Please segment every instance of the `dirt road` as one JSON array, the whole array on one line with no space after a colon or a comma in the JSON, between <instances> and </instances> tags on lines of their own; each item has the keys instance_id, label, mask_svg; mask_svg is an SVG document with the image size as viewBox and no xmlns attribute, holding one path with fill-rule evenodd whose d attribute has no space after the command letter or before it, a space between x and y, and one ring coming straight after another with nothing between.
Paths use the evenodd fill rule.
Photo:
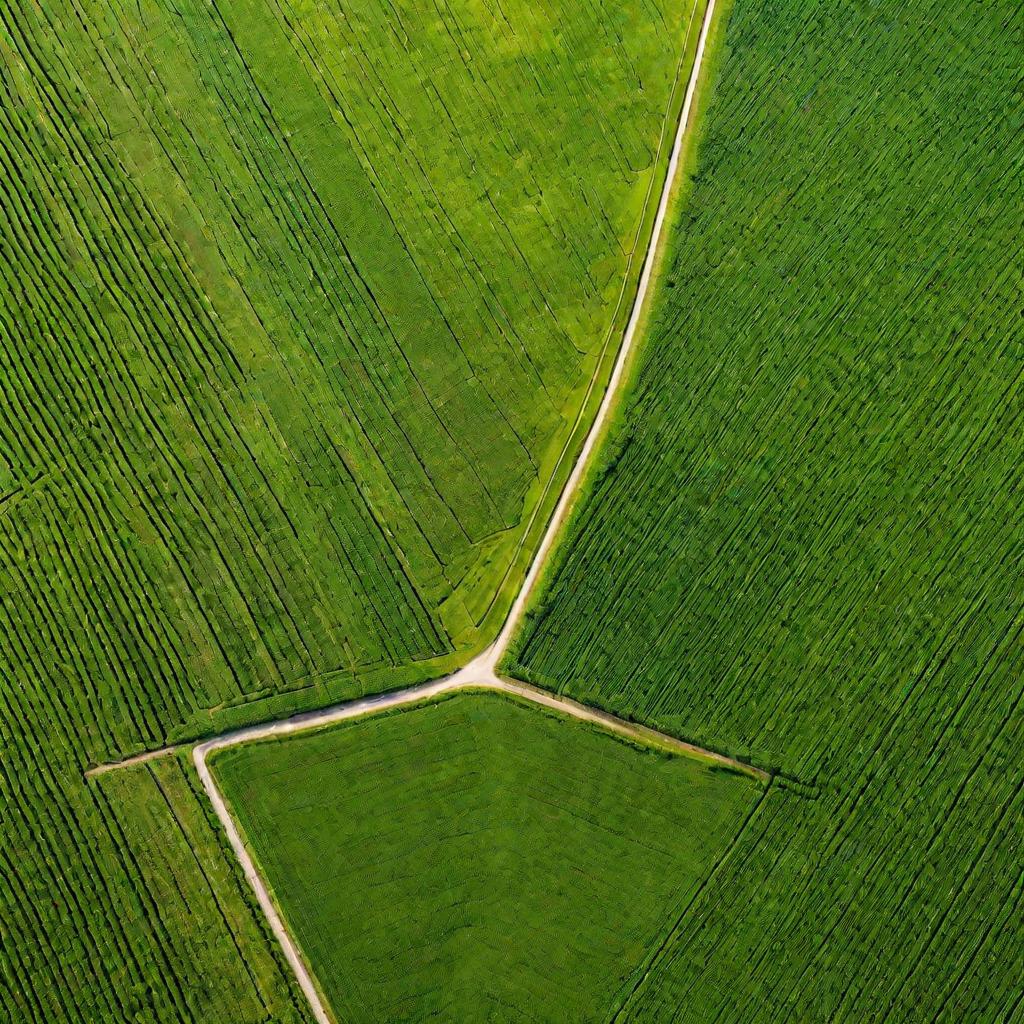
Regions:
<instances>
[{"instance_id":1,"label":"dirt road","mask_svg":"<svg viewBox=\"0 0 1024 1024\"><path fill-rule=\"evenodd\" d=\"M385 710L415 705L446 694L476 689L508 694L598 726L611 732L642 743L728 767L762 782L769 781L766 773L720 754L704 750L680 740L522 683L498 678L492 673L483 675L470 665L445 678L403 690L365 698L318 711L300 714L287 719L240 729L198 744L193 751L193 760L200 778L248 881L310 1004L318 1024L335 1024L297 945L288 932L268 888L258 870L208 766L207 759L212 752L243 743L283 736L374 714Z\"/></svg>"},{"instance_id":2,"label":"dirt road","mask_svg":"<svg viewBox=\"0 0 1024 1024\"><path fill-rule=\"evenodd\" d=\"M542 570L554 541L572 510L593 453L605 430L619 394L627 365L634 348L654 274L668 210L684 152L698 85L717 0L709 0L702 23L699 39L668 166L636 295L618 354L600 406L523 583L496 642L489 650L493 653L492 666L497 664L505 653L525 611L526 605Z\"/></svg>"},{"instance_id":3,"label":"dirt road","mask_svg":"<svg viewBox=\"0 0 1024 1024\"><path fill-rule=\"evenodd\" d=\"M399 707L414 705L454 691L481 689L509 694L595 725L622 736L743 772L758 781L768 782L768 774L750 766L520 682L499 678L496 670L525 614L526 606L553 545L573 507L586 472L614 408L639 331L653 278L673 189L677 183L716 2L709 0L703 19L695 57L632 310L602 401L519 591L495 642L466 666L445 678L392 693L373 696L286 719L240 729L198 744L192 751L197 772L261 907L310 1004L318 1024L336 1024L298 947L288 932L267 887L259 873L208 767L207 758L216 750L246 742L291 734ZM89 770L90 776L174 752L174 746Z\"/></svg>"}]
</instances>

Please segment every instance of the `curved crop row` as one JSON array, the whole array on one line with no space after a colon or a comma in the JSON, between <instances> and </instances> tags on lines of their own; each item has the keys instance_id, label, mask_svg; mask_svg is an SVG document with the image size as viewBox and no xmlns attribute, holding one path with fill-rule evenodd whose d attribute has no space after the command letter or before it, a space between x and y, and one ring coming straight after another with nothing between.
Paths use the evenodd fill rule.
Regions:
<instances>
[{"instance_id":1,"label":"curved crop row","mask_svg":"<svg viewBox=\"0 0 1024 1024\"><path fill-rule=\"evenodd\" d=\"M688 10L659 0L582 4L365 2L308 4L276 0L46 0L0 5L0 936L0 1019L18 1022L262 1024L307 1019L175 761L83 782L82 769L182 738L421 679L467 654L570 426L619 295L670 108Z\"/></svg>"},{"instance_id":2,"label":"curved crop row","mask_svg":"<svg viewBox=\"0 0 1024 1024\"><path fill-rule=\"evenodd\" d=\"M1018 754L1024 735L1024 620L1021 610L1024 401L1024 272L1020 256L1024 119L1019 9L1006 2L809 3L736 0L692 191L677 223L675 244L649 338L605 473L595 478L517 651L512 671L534 681L782 773L736 856L694 909L621 1019L716 1021L1021 1021L1023 788Z\"/></svg>"}]
</instances>

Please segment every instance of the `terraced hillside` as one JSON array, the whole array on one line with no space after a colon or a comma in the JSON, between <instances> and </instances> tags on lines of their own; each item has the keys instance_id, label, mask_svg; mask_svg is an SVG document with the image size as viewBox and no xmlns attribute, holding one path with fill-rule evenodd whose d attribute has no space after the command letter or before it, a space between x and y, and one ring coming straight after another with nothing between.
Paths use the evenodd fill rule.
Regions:
<instances>
[{"instance_id":1,"label":"terraced hillside","mask_svg":"<svg viewBox=\"0 0 1024 1024\"><path fill-rule=\"evenodd\" d=\"M461 659L483 634L527 519L562 449L616 318L634 244L643 250L645 197L658 186L661 137L673 129L690 9L666 3L558 4L281 3L276 0L48 0L0 7L0 903L0 1019L22 1021L260 1023L304 1018L212 835L200 836L208 816L179 778L167 800L147 768L131 769L137 791L106 778L83 783L85 766L223 727L421 678ZM184 830L195 830L198 861L161 854Z\"/></svg>"},{"instance_id":2,"label":"terraced hillside","mask_svg":"<svg viewBox=\"0 0 1024 1024\"><path fill-rule=\"evenodd\" d=\"M619 739L594 727L492 694L472 693L283 739L244 744L213 753L210 765L338 1021L604 1021L630 990L704 878L727 853L734 837L765 791L758 780Z\"/></svg>"},{"instance_id":3,"label":"terraced hillside","mask_svg":"<svg viewBox=\"0 0 1024 1024\"><path fill-rule=\"evenodd\" d=\"M620 1021L1024 1021L1021 980L1024 697L1022 467L1024 117L1019 6L1008 2L814 3L736 0L696 173L636 381L611 444L510 668L515 673L799 779L772 789L730 864L693 908Z\"/></svg>"}]
</instances>

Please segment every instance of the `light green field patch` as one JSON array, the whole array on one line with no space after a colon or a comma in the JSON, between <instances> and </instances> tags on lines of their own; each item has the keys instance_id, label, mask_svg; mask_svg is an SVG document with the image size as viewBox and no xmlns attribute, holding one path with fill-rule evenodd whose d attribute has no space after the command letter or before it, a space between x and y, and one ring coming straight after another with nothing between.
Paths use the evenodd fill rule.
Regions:
<instances>
[{"instance_id":1,"label":"light green field patch","mask_svg":"<svg viewBox=\"0 0 1024 1024\"><path fill-rule=\"evenodd\" d=\"M286 1018L262 983L224 966L230 957L254 966L261 955L247 926L234 947L194 872L170 906L144 896L167 887L163 849L183 847L153 785L81 781L85 768L174 742L443 675L494 634L556 494L595 402L575 422L592 379L598 394L629 303L649 229L666 157L703 3L621 0L611 4L370 0L36 0L0 4L0 770L0 1020L29 1024L237 1024Z\"/></svg>"},{"instance_id":2,"label":"light green field patch","mask_svg":"<svg viewBox=\"0 0 1024 1024\"><path fill-rule=\"evenodd\" d=\"M760 790L744 778L621 741L593 728L489 694L473 694L292 738L231 748L216 755L212 767L292 930L339 1021L603 1020L634 983L699 886L725 852Z\"/></svg>"},{"instance_id":3,"label":"light green field patch","mask_svg":"<svg viewBox=\"0 0 1024 1024\"><path fill-rule=\"evenodd\" d=\"M52 1021L70 1019L69 1005L83 1010L95 1024L153 1021L161 1016L219 1024L305 1024L313 1019L280 947L274 941L225 838L210 828L212 813L186 752L100 775L88 784L90 798L110 831L98 830L90 839L100 859L120 857L122 874L100 869L103 889L110 901L109 917L97 919L97 933L103 935L94 950L112 962L123 950L152 949L150 969L161 978L157 984L125 984L109 999L82 979L70 958L60 966L68 975L50 989ZM3 1020L33 1022L31 1002L26 998L16 1014ZM37 892L36 905L44 904L45 894ZM26 847L19 843L14 849L21 855ZM76 892L84 889L75 878Z\"/></svg>"}]
</instances>

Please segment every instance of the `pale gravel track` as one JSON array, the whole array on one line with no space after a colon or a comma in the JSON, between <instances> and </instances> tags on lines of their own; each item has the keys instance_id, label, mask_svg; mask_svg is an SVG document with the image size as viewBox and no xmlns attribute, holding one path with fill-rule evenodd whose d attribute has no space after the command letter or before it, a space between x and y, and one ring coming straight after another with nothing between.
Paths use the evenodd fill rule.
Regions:
<instances>
[{"instance_id":1,"label":"pale gravel track","mask_svg":"<svg viewBox=\"0 0 1024 1024\"><path fill-rule=\"evenodd\" d=\"M317 1024L336 1024L297 945L288 932L268 888L257 869L206 761L210 753L246 742L289 735L396 708L420 704L454 692L476 690L503 693L592 724L625 738L740 772L765 784L771 777L758 768L518 681L502 679L496 669L507 651L554 543L572 510L592 456L609 422L639 330L653 277L673 189L677 181L716 2L708 0L663 187L631 313L603 398L524 580L496 640L466 666L441 679L401 690L367 697L285 719L238 729L195 745L192 755L199 777L255 895L311 1007ZM170 754L180 748L172 746L88 770L89 777Z\"/></svg>"},{"instance_id":2,"label":"pale gravel track","mask_svg":"<svg viewBox=\"0 0 1024 1024\"><path fill-rule=\"evenodd\" d=\"M289 934L268 887L261 876L225 800L215 782L207 760L210 754L239 744L291 735L394 709L422 704L445 695L473 690L506 694L595 725L624 738L741 772L762 783L770 781L767 773L727 757L520 682L491 676L482 678L470 665L442 679L401 690L360 699L319 711L304 713L286 719L240 729L198 744L193 750L193 760L199 776L245 875L309 1002L318 1024L336 1024L296 943Z\"/></svg>"},{"instance_id":3,"label":"pale gravel track","mask_svg":"<svg viewBox=\"0 0 1024 1024\"><path fill-rule=\"evenodd\" d=\"M636 295L620 348L600 406L523 583L496 641L489 650L494 653L491 666L496 665L505 654L525 611L526 604L544 566L548 553L571 511L593 453L603 433L616 402L642 319L658 256L663 229L685 147L687 133L716 4L716 0L709 0L705 13L662 191Z\"/></svg>"}]
</instances>

